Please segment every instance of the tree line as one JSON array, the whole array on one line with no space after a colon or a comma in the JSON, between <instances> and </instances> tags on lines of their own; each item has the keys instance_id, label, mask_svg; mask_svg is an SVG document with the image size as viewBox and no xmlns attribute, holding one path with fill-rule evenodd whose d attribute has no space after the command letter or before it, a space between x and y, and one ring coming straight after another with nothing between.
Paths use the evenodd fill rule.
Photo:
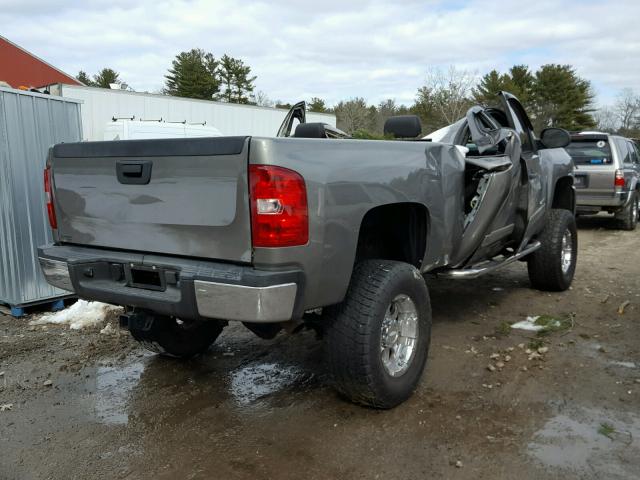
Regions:
<instances>
[{"instance_id":1,"label":"tree line","mask_svg":"<svg viewBox=\"0 0 640 480\"><path fill-rule=\"evenodd\" d=\"M213 100L245 104L255 103L254 94L256 76L251 75L251 68L241 60L225 54L217 60L212 53L199 49L193 49L178 54L174 59L165 76L165 82L162 93L168 95L207 100ZM107 88L113 83L127 88L119 73L113 69L108 67L102 69L92 77L82 70L75 77L81 82L88 86Z\"/></svg>"},{"instance_id":2,"label":"tree line","mask_svg":"<svg viewBox=\"0 0 640 480\"><path fill-rule=\"evenodd\" d=\"M374 106L368 106L362 97L338 103L335 108L339 128L358 135L376 137L382 134L385 120L392 115L413 114L420 116L424 133L435 131L462 118L470 107L476 104L496 106L498 92L505 89L519 98L532 120L537 131L547 127L560 127L570 130L581 130L594 128L596 124L594 117L594 95L589 81L578 76L570 65L547 64L532 72L526 65L516 65L505 72L494 70L477 79L473 73L451 67L447 70L435 69L428 72L424 84L418 88L412 106L399 105L392 99L387 99Z\"/></svg>"},{"instance_id":3,"label":"tree line","mask_svg":"<svg viewBox=\"0 0 640 480\"><path fill-rule=\"evenodd\" d=\"M547 127L559 127L574 131L596 128L629 136L640 137L640 97L631 90L623 90L613 106L596 109L591 83L578 75L572 65L546 64L533 71L526 65L515 65L503 72L494 69L479 78L472 72L451 67L447 69L432 69L427 72L424 84L417 89L415 99L411 105L397 104L393 98L371 106L363 97L350 98L330 107L322 98L314 97L306 105L311 112L335 113L339 128L356 137L363 138L383 138L383 127L386 119L393 115L414 114L420 116L425 134L454 122L463 117L468 109L474 104L495 105L498 91L505 90L515 94L523 104L538 132ZM280 100L272 101L265 92L255 90L256 76L251 74L251 67L241 60L225 54L219 58L201 48L178 53L168 69L162 93L175 96L290 109L291 105ZM117 71L105 68L92 77L81 70L76 78L88 85L108 88L111 83L123 84Z\"/></svg>"}]
</instances>

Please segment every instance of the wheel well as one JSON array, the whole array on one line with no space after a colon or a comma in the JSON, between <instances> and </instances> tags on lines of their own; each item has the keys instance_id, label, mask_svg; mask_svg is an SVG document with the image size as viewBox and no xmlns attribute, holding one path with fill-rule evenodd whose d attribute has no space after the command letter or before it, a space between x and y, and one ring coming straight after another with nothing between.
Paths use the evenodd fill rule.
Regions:
<instances>
[{"instance_id":1,"label":"wheel well","mask_svg":"<svg viewBox=\"0 0 640 480\"><path fill-rule=\"evenodd\" d=\"M575 192L573 188L573 177L561 177L556 183L552 205L552 208L561 209L565 209L575 213Z\"/></svg>"},{"instance_id":2,"label":"wheel well","mask_svg":"<svg viewBox=\"0 0 640 480\"><path fill-rule=\"evenodd\" d=\"M356 262L366 259L380 258L407 262L417 267L421 264L425 254L428 217L428 212L425 206L417 203L399 203L376 207L368 211L365 215L360 226L356 258Z\"/></svg>"}]
</instances>

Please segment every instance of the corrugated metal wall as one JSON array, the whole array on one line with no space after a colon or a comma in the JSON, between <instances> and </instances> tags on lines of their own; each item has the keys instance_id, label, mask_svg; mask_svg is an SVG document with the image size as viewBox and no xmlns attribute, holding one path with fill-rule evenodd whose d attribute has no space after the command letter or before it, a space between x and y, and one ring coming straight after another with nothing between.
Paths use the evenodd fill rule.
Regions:
<instances>
[{"instance_id":1,"label":"corrugated metal wall","mask_svg":"<svg viewBox=\"0 0 640 480\"><path fill-rule=\"evenodd\" d=\"M55 143L77 141L81 139L80 103L53 96L0 88L0 302L12 305L22 305L69 294L49 285L44 279L37 261L36 248L52 241L45 206L43 187L43 174L48 148Z\"/></svg>"},{"instance_id":2,"label":"corrugated metal wall","mask_svg":"<svg viewBox=\"0 0 640 480\"><path fill-rule=\"evenodd\" d=\"M225 135L275 136L288 111L281 109L200 100L89 87L81 87L66 85L53 85L51 91L64 97L83 100L82 111L83 139L91 141L103 140L105 125L115 117L123 118L135 116L136 120L162 119L171 122L204 123L215 126ZM335 126L336 122L335 115L308 112L307 122L322 122Z\"/></svg>"}]
</instances>

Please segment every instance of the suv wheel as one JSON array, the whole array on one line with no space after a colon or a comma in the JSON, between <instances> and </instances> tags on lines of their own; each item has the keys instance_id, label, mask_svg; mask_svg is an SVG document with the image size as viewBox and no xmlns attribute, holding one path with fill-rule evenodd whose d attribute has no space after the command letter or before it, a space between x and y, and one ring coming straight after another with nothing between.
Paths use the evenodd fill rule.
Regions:
<instances>
[{"instance_id":1,"label":"suv wheel","mask_svg":"<svg viewBox=\"0 0 640 480\"><path fill-rule=\"evenodd\" d=\"M205 352L214 342L222 331L226 323L216 320L209 320L189 322L183 322L173 317L150 315L145 315L144 320L129 326L130 334L147 349L160 355L186 359Z\"/></svg>"},{"instance_id":2,"label":"suv wheel","mask_svg":"<svg viewBox=\"0 0 640 480\"><path fill-rule=\"evenodd\" d=\"M575 217L570 211L561 209L552 209L547 214L546 224L538 239L541 243L541 248L527 257L529 278L534 288L547 291L563 291L569 288L574 277L577 260L577 252L578 244Z\"/></svg>"},{"instance_id":3,"label":"suv wheel","mask_svg":"<svg viewBox=\"0 0 640 480\"><path fill-rule=\"evenodd\" d=\"M386 260L366 260L356 265L345 300L341 304L327 309L328 324L325 336L329 368L338 391L353 402L379 408L392 408L407 399L415 389L421 377L427 358L431 326L431 311L428 291L422 275L415 267L406 263Z\"/></svg>"},{"instance_id":4,"label":"suv wheel","mask_svg":"<svg viewBox=\"0 0 640 480\"><path fill-rule=\"evenodd\" d=\"M616 214L616 221L620 229L627 230L635 230L638 222L638 197L637 192L633 192L631 199L626 207Z\"/></svg>"}]
</instances>

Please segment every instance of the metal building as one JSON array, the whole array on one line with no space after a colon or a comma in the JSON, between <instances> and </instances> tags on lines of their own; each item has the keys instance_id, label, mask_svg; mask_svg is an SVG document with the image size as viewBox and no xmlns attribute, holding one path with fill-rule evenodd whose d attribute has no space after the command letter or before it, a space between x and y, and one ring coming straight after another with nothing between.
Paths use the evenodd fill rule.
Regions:
<instances>
[{"instance_id":1,"label":"metal building","mask_svg":"<svg viewBox=\"0 0 640 480\"><path fill-rule=\"evenodd\" d=\"M91 141L102 140L107 123L114 118L135 118L135 120L160 120L168 122L182 122L197 124L213 125L225 135L275 136L279 127L287 113L285 109L226 103L128 91L60 84L55 84L48 87L51 94L83 101L82 110L83 139ZM336 126L336 115L307 112L307 122L321 122Z\"/></svg>"},{"instance_id":2,"label":"metal building","mask_svg":"<svg viewBox=\"0 0 640 480\"><path fill-rule=\"evenodd\" d=\"M81 139L80 103L74 100L0 87L0 303L9 304L14 314L20 314L21 307L65 296L69 293L53 287L44 280L37 260L36 247L52 241L45 205L43 186L43 172L49 147L56 143L77 141Z\"/></svg>"}]
</instances>

